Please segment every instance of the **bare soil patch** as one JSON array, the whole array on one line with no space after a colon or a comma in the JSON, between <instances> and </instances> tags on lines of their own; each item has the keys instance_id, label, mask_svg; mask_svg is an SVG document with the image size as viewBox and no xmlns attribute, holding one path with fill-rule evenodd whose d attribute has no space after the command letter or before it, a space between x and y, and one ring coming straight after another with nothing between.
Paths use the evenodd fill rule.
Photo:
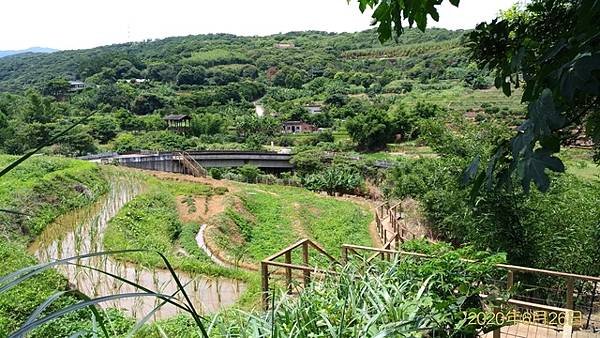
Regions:
<instances>
[{"instance_id":1,"label":"bare soil patch","mask_svg":"<svg viewBox=\"0 0 600 338\"><path fill-rule=\"evenodd\" d=\"M198 196L194 197L180 196L177 197L177 208L180 218L184 222L198 222L205 223L217 215L225 211L225 195L214 195L212 196Z\"/></svg>"}]
</instances>

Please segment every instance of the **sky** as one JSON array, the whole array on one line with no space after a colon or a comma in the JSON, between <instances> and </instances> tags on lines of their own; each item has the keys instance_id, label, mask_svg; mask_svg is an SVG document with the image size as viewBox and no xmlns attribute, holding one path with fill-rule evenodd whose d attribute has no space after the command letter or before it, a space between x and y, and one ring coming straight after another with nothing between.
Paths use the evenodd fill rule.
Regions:
<instances>
[{"instance_id":1,"label":"sky","mask_svg":"<svg viewBox=\"0 0 600 338\"><path fill-rule=\"evenodd\" d=\"M195 34L218 33L229 33L239 35L266 35L299 30L317 30L333 32L355 32L370 28L370 13L361 14L356 0L323 0L2 0L0 7L2 14L0 21L0 50L17 50L32 47L46 47L60 49L80 49L125 42ZM510 7L516 0L461 0L460 9L455 8L446 1L440 10L440 23L431 22L430 26L452 29L471 29L479 22L492 20L499 11Z\"/></svg>"}]
</instances>

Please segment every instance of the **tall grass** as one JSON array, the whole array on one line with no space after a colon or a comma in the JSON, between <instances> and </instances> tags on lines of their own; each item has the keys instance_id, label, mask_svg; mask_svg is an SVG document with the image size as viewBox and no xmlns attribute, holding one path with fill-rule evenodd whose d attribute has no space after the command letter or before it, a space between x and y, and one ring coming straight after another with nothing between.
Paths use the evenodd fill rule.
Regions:
<instances>
[{"instance_id":1,"label":"tall grass","mask_svg":"<svg viewBox=\"0 0 600 338\"><path fill-rule=\"evenodd\" d=\"M7 292L34 277L50 269L65 265L74 265L107 275L121 282L132 286L139 290L138 292L120 293L93 298L76 291L61 291L54 294L39 305L23 325L8 337L21 337L51 321L86 308L92 312L98 329L94 334L110 338L109 328L105 322L105 317L96 306L103 303L118 299L122 299L142 297L154 297L162 301L133 328L137 329L151 318L151 314L166 304L170 304L190 315L202 337L209 337L201 318L185 288L177 274L165 256L159 252L154 252L165 264L177 286L176 292L172 294L163 294L152 290L134 281L129 280L107 271L91 266L82 265L76 262L84 259L96 257L104 257L123 254L138 253L144 252L150 253L146 250L121 250L123 251L103 252L80 255L24 268L0 278L0 294ZM49 306L68 292L76 293L80 301L66 306L55 311L42 315ZM175 297L180 292L184 300L180 301Z\"/></svg>"},{"instance_id":2,"label":"tall grass","mask_svg":"<svg viewBox=\"0 0 600 338\"><path fill-rule=\"evenodd\" d=\"M238 310L231 310L215 315L205 326L210 337L265 337L271 338L332 337L474 337L483 332L491 331L497 327L476 324L467 326L466 313L487 311L491 312L496 300L509 296L498 291L490 280L499 280L493 264L503 261L503 257L472 252L468 249L456 251L441 246L426 249L435 257L426 261L405 257L396 257L391 262L382 261L367 265L364 260L358 259L331 274L314 278L312 283L305 289L297 287L294 295L286 295L284 288L274 287L270 310L263 312L249 312ZM199 337L198 333L193 331L193 321L179 317L168 321L149 325L139 332L139 337L158 337L162 335L182 337ZM461 257L477 258L477 262L462 262ZM486 294L493 297L483 298L479 294Z\"/></svg>"}]
</instances>

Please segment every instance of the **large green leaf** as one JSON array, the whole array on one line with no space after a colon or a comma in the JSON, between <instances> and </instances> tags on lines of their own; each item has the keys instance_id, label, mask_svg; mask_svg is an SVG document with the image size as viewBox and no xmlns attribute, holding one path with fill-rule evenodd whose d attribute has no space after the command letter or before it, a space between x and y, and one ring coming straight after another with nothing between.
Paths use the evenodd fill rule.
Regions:
<instances>
[{"instance_id":1,"label":"large green leaf","mask_svg":"<svg viewBox=\"0 0 600 338\"><path fill-rule=\"evenodd\" d=\"M528 116L533 128L533 131L537 139L550 134L554 131L562 127L564 123L564 119L560 114L554 102L554 100L551 89L545 88L539 98L528 106Z\"/></svg>"},{"instance_id":2,"label":"large green leaf","mask_svg":"<svg viewBox=\"0 0 600 338\"><path fill-rule=\"evenodd\" d=\"M525 191L529 191L531 182L533 181L539 190L543 192L547 191L550 185L550 179L545 169L556 172L564 172L565 168L564 165L560 159L551 155L551 152L540 149L537 149L532 155L523 161L523 171L522 184Z\"/></svg>"},{"instance_id":3,"label":"large green leaf","mask_svg":"<svg viewBox=\"0 0 600 338\"><path fill-rule=\"evenodd\" d=\"M396 33L396 38L400 36L403 32L403 21L408 22L408 26L411 27L416 24L417 28L423 31L427 28L428 15L434 20L439 22L439 13L437 9L445 0L425 0L421 1L409 0L358 0L360 12L364 12L367 7L375 9L372 16L374 20L373 25L379 25L377 30L379 39L382 43L392 39L392 32ZM460 0L450 0L451 4L457 7L459 6Z\"/></svg>"},{"instance_id":4,"label":"large green leaf","mask_svg":"<svg viewBox=\"0 0 600 338\"><path fill-rule=\"evenodd\" d=\"M577 55L572 61L566 64L561 68L560 83L560 89L562 96L570 101L574 99L576 93L583 92L592 96L596 96L600 95L600 53L586 53Z\"/></svg>"}]
</instances>

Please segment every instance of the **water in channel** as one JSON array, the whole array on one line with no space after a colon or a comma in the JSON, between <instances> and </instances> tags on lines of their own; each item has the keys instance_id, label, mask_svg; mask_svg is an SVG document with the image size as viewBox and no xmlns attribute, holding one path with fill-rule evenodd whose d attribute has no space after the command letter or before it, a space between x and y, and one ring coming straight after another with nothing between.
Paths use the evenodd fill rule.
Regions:
<instances>
[{"instance_id":1,"label":"water in channel","mask_svg":"<svg viewBox=\"0 0 600 338\"><path fill-rule=\"evenodd\" d=\"M125 174L111 181L109 192L93 205L64 215L48 226L29 248L41 263L91 253L103 251L103 235L108 223L125 204L142 192L142 184L137 180ZM58 270L66 276L72 287L76 288L92 298L117 294L142 292L135 287L105 274L78 265L90 266L122 277L159 293L171 295L177 292L177 285L170 272L163 269L147 269L133 264L120 261L104 256L75 260L74 264L58 266ZM177 270L177 275L183 285L195 308L200 313L211 313L234 303L246 287L241 281L220 278L209 278L200 275L196 276ZM143 318L157 307L162 301L155 297L136 297L107 301L100 306L118 308L137 319ZM152 319L165 319L183 311L172 304L165 304L152 315ZM176 296L180 303L184 303L183 295L179 292Z\"/></svg>"}]
</instances>

